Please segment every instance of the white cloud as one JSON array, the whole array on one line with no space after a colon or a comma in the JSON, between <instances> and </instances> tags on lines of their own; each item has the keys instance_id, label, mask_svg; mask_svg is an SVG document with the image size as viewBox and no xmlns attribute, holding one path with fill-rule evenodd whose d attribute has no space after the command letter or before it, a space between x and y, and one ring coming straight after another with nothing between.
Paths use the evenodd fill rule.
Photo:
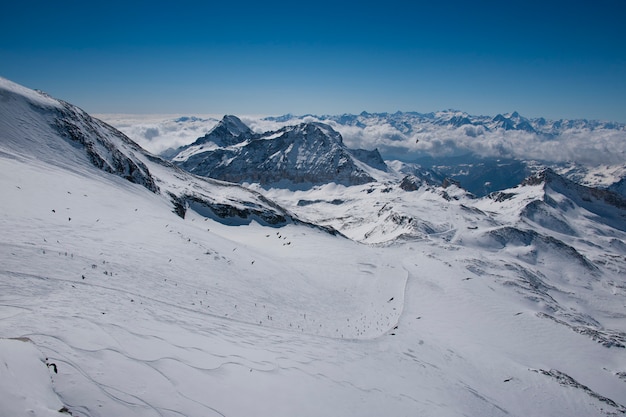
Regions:
<instances>
[{"instance_id":1,"label":"white cloud","mask_svg":"<svg viewBox=\"0 0 626 417\"><path fill-rule=\"evenodd\" d=\"M265 116L255 116L245 115L243 116L238 116L250 129L257 133L262 133L270 131L274 131L279 129L285 126L290 125L297 123L298 122L278 122L270 120L264 120Z\"/></svg>"},{"instance_id":2,"label":"white cloud","mask_svg":"<svg viewBox=\"0 0 626 417\"><path fill-rule=\"evenodd\" d=\"M436 157L464 155L470 153L485 157L493 157L540 160L559 162L573 161L590 165L605 164L623 164L626 159L626 136L624 132L602 129L567 130L555 138L549 138L536 134L523 131L486 131L482 128L473 128L468 131L467 127L453 128L437 126L407 136L388 124L360 128L353 126L340 126L333 123L333 127L343 135L345 143L349 146L369 149L378 148L383 155L406 160L428 155Z\"/></svg>"},{"instance_id":3,"label":"white cloud","mask_svg":"<svg viewBox=\"0 0 626 417\"><path fill-rule=\"evenodd\" d=\"M456 127L425 124L416 124L402 132L382 118L363 126L342 125L334 121L323 121L342 134L345 143L349 148L379 149L384 158L407 160L430 155L436 157L465 155L469 153L486 157L529 159L557 162L573 161L590 165L607 164L623 164L626 159L626 134L622 131L603 129L572 129L564 131L559 137L551 138L523 131L505 130L488 131L480 126L468 126ZM189 144L208 132L224 116L220 115L196 115L184 118L178 115L100 115L99 117L117 128L151 152L158 153L170 148ZM259 115L242 115L240 119L255 132L273 131L288 125L321 120L312 116L281 122L266 119Z\"/></svg>"},{"instance_id":4,"label":"white cloud","mask_svg":"<svg viewBox=\"0 0 626 417\"><path fill-rule=\"evenodd\" d=\"M169 148L174 148L192 143L198 138L204 136L224 116L218 115L136 115L104 114L95 116L110 124L122 132L145 149L156 154L164 151Z\"/></svg>"}]
</instances>

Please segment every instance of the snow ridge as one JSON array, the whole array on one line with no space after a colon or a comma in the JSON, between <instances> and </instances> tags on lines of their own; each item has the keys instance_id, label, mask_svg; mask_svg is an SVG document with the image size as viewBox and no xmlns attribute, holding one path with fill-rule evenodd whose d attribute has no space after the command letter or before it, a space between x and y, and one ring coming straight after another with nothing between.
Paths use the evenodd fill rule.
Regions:
<instances>
[{"instance_id":1,"label":"snow ridge","mask_svg":"<svg viewBox=\"0 0 626 417\"><path fill-rule=\"evenodd\" d=\"M144 150L118 130L99 120L92 117L80 109L68 103L53 99L42 93L31 92L7 80L0 79L1 108L4 116L0 120L0 132L2 136L0 151L28 159L35 159L55 164L70 170L82 172L92 167L120 177L132 183L140 185L166 199L178 215L184 216L189 206L208 208L219 219L225 221L250 222L253 217L272 224L299 221L285 210L257 193L236 185L194 176ZM227 122L222 129L234 132L244 129L230 118L226 118Z\"/></svg>"}]
</instances>

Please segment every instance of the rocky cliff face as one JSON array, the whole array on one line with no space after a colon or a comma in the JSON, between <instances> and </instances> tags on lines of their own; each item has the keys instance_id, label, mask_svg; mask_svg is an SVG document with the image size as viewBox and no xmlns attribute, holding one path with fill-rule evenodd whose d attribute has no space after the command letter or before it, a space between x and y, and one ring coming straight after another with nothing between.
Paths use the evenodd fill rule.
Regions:
<instances>
[{"instance_id":1,"label":"rocky cliff face","mask_svg":"<svg viewBox=\"0 0 626 417\"><path fill-rule=\"evenodd\" d=\"M66 102L60 101L61 108L56 111L52 124L60 136L83 148L93 165L107 172L120 176L131 182L142 185L151 191L158 193L159 189L147 166L135 155L146 152L120 132L100 121L93 118L80 109Z\"/></svg>"}]
</instances>

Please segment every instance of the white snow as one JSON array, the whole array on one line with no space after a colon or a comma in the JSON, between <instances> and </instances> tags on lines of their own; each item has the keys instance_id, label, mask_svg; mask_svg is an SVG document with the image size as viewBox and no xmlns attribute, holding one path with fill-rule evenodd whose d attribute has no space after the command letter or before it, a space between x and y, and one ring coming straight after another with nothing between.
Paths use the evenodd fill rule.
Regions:
<instances>
[{"instance_id":1,"label":"white snow","mask_svg":"<svg viewBox=\"0 0 626 417\"><path fill-rule=\"evenodd\" d=\"M52 383L50 375L56 365L52 362L48 362L27 338L21 339L0 339L0 366L2 370L0 381L0 397L2 401L0 407L3 416L19 417L24 416L59 416L59 410L63 409L63 404L53 390Z\"/></svg>"},{"instance_id":2,"label":"white snow","mask_svg":"<svg viewBox=\"0 0 626 417\"><path fill-rule=\"evenodd\" d=\"M197 153L218 149L218 147L215 143L209 142L204 144L192 146L177 154L173 161L185 161L190 157Z\"/></svg>"},{"instance_id":3,"label":"white snow","mask_svg":"<svg viewBox=\"0 0 626 417\"><path fill-rule=\"evenodd\" d=\"M565 235L520 216L527 204L543 197L540 187L523 187L508 201L471 200L458 188L425 187L406 193L391 182L352 187L331 184L306 191L266 190L256 188L305 220L337 228L348 237L334 236L308 225L263 226L255 221L232 227L188 209L185 219L175 216L168 198L89 165L87 158L50 130L48 119L30 108L31 95L5 82L2 88L18 98L0 112L0 339L0 415L54 415L64 406L75 416L405 416L422 415L453 416L590 416L624 412L626 357L625 348L603 346L588 336L543 315L568 323L619 335L626 331L623 309L626 301L626 232L595 222L585 213L566 218L576 234ZM134 152L133 156L146 164L162 191L193 193L227 204L267 204L244 188L198 179ZM526 246L519 237L501 245L491 233L515 229L536 231L568 244L593 263L597 270L585 269L574 255L548 240L535 239ZM561 371L615 405L600 400L579 387L565 385L539 371ZM57 365L58 374L46 367L43 360ZM26 336L32 343L8 339Z\"/></svg>"},{"instance_id":4,"label":"white snow","mask_svg":"<svg viewBox=\"0 0 626 417\"><path fill-rule=\"evenodd\" d=\"M4 109L10 109L12 104L14 104L12 94L6 94L6 92L11 92L27 100L37 106L46 107L60 107L58 101L41 92L35 91L15 83L7 79L0 77L0 89L3 93L1 99L5 102ZM8 119L8 117L3 119Z\"/></svg>"}]
</instances>

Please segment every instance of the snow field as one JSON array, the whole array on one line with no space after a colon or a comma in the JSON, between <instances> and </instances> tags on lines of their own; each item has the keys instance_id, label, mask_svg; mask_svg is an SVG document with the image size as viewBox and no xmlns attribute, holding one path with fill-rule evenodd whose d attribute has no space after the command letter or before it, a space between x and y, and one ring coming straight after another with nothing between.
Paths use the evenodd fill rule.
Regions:
<instances>
[{"instance_id":1,"label":"snow field","mask_svg":"<svg viewBox=\"0 0 626 417\"><path fill-rule=\"evenodd\" d=\"M3 231L1 297L2 337L29 337L45 355L58 365L59 373L53 376L55 390L75 415L257 415L317 415L321 412L340 415L411 415L415 412L443 414L521 415L598 413L598 404L530 369L558 369L617 402L626 402L614 373L626 368L621 352L603 348L591 340L534 314L538 305L501 285L508 275L486 253L426 240L381 248L369 247L307 227L226 226L189 211L185 221L175 216L166 202L143 188L106 175L86 182L76 173L3 159L0 183L4 194L1 226ZM481 265L484 272L476 272L467 265Z\"/></svg>"},{"instance_id":2,"label":"snow field","mask_svg":"<svg viewBox=\"0 0 626 417\"><path fill-rule=\"evenodd\" d=\"M0 339L0 365L2 365L2 377L0 381L0 391L2 395L2 408L3 415L16 415L59 416L59 410L63 409L63 404L59 399L53 389L47 366L46 359L28 339Z\"/></svg>"},{"instance_id":3,"label":"snow field","mask_svg":"<svg viewBox=\"0 0 626 417\"><path fill-rule=\"evenodd\" d=\"M100 124L84 118L79 127L90 134L100 134L132 160L145 164L162 192L158 194L94 167L82 149L50 129L59 102L25 93L0 78L3 97L0 132L0 416L55 416L64 406L75 416L408 416L479 416L613 415L626 412L626 357L620 343L624 329L625 237L617 215L602 223L586 208L566 211L571 199L552 198L567 215L545 208L546 217L523 216L528 204L556 191L528 187L516 197L501 201L467 199L461 189L426 187L409 194L386 183L358 187L324 186L307 192L267 190L267 194L307 221L336 227L352 239L377 244L369 246L288 219L281 228L243 219L221 223L190 210L180 219L167 193L195 196L241 209L255 207L286 214L269 201L240 187L196 178L149 157Z\"/></svg>"}]
</instances>

